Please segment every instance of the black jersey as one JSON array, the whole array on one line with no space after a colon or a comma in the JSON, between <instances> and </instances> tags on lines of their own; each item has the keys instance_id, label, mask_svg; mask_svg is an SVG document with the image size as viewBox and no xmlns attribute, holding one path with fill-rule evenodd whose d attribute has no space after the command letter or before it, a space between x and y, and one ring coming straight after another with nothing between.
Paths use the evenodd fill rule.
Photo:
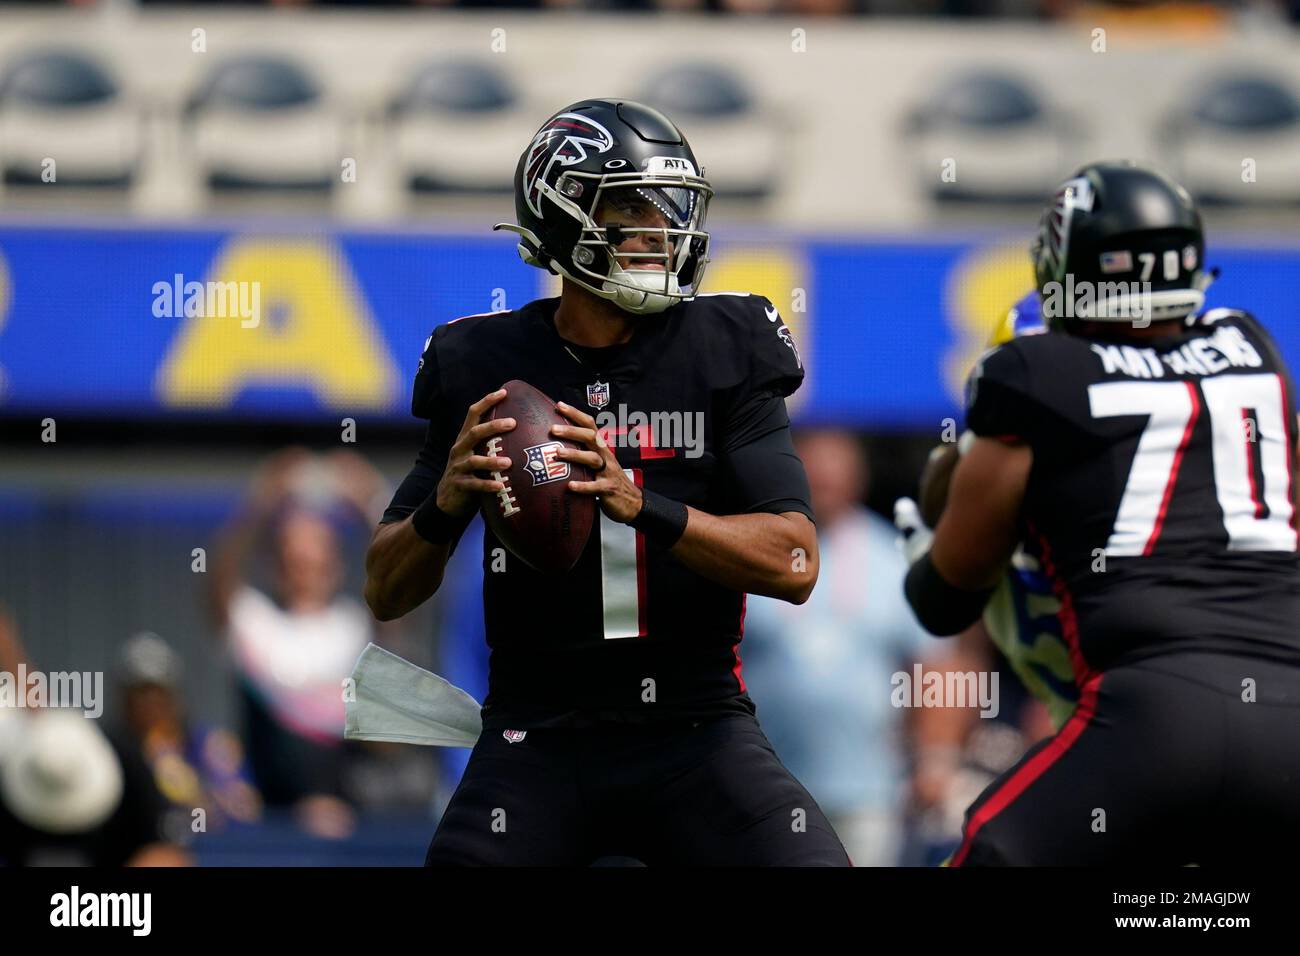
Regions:
<instances>
[{"instance_id":1,"label":"black jersey","mask_svg":"<svg viewBox=\"0 0 1300 956\"><path fill-rule=\"evenodd\" d=\"M621 464L640 486L712 514L801 512L812 518L807 481L790 442L784 398L798 387L804 374L791 334L770 302L761 296L719 294L696 297L656 315L640 316L630 342L608 348L582 348L562 340L552 322L559 299L537 300L518 310L461 318L437 328L426 345L414 385L413 414L429 420L425 449L384 519L400 520L434 490L470 404L515 378L594 416ZM742 636L745 596L695 573L630 527L599 513L590 538L575 568L561 576L540 574L509 554L489 530L485 531L483 561L486 638L492 652L484 726L527 729L608 719L647 720L753 708L745 692L737 646Z\"/></svg>"},{"instance_id":2,"label":"black jersey","mask_svg":"<svg viewBox=\"0 0 1300 956\"><path fill-rule=\"evenodd\" d=\"M1039 548L1062 602L1062 622L1077 677L1129 660L1177 650L1219 651L1300 663L1300 587L1292 469L1298 433L1292 380L1266 331L1247 313L1219 309L1169 337L1147 342L1098 341L1057 332L1018 338L983 355L967 387L967 424L976 435L1022 439L1032 447L1033 462L1023 507L1027 538Z\"/></svg>"}]
</instances>

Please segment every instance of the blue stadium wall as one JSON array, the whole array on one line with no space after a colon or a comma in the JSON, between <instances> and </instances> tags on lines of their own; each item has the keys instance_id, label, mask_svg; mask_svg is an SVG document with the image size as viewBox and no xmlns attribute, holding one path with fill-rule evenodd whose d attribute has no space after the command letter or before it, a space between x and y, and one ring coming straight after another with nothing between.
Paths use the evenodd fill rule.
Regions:
<instances>
[{"instance_id":1,"label":"blue stadium wall","mask_svg":"<svg viewBox=\"0 0 1300 956\"><path fill-rule=\"evenodd\" d=\"M433 327L461 315L508 308L556 291L555 279L521 264L509 239L491 235L325 231L0 227L0 417L71 415L147 420L170 416L283 421L409 421L409 387L423 343ZM958 414L962 376L1007 308L1030 287L1025 235L972 234L922 240L776 237L739 239L719 234L706 288L759 291L777 303L794 332L809 375L794 404L795 418L879 430L934 431L945 417ZM1223 268L1223 278L1210 290L1209 303L1251 309L1269 324L1291 363L1300 362L1300 334L1292 317L1300 297L1300 247L1257 241L1212 245L1208 261ZM257 294L257 322L241 316L230 298L226 316L201 314L219 304L206 295L207 283L242 283L248 306ZM190 283L204 285L201 303Z\"/></svg>"}]
</instances>

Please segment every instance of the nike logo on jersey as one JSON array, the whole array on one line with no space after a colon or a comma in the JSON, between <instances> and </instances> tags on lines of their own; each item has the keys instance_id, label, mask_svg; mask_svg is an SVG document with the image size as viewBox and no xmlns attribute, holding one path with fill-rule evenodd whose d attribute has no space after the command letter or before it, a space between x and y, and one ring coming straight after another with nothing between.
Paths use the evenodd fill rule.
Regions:
<instances>
[{"instance_id":1,"label":"nike logo on jersey","mask_svg":"<svg viewBox=\"0 0 1300 956\"><path fill-rule=\"evenodd\" d=\"M769 322L775 322L778 320L779 316L778 310L774 307L769 306L765 310L766 315Z\"/></svg>"}]
</instances>

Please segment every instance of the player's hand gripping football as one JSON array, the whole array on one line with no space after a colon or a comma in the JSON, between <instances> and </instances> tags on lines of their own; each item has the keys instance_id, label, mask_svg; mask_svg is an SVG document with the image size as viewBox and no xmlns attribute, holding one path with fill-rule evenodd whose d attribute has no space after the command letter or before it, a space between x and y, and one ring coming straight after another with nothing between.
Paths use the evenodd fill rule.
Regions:
<instances>
[{"instance_id":1,"label":"player's hand gripping football","mask_svg":"<svg viewBox=\"0 0 1300 956\"><path fill-rule=\"evenodd\" d=\"M460 432L449 453L447 466L437 488L437 507L448 515L459 516L468 515L478 507L478 494L482 492L494 493L502 490L503 482L491 477L487 478L477 477L476 472L499 472L512 467L510 458L475 454L475 448L495 435L510 431L517 425L514 418L496 419L480 423L481 416L506 397L506 390L502 388L488 394L470 406Z\"/></svg>"},{"instance_id":2,"label":"player's hand gripping football","mask_svg":"<svg viewBox=\"0 0 1300 956\"><path fill-rule=\"evenodd\" d=\"M575 424L552 426L551 433L584 446L586 450L564 448L557 453L556 458L584 465L592 469L595 477L592 481L569 481L568 488L578 494L595 495L604 513L612 519L621 523L630 523L640 513L642 505L642 492L628 477L597 429L595 421L591 416L568 404L559 401L556 406L557 410Z\"/></svg>"}]
</instances>

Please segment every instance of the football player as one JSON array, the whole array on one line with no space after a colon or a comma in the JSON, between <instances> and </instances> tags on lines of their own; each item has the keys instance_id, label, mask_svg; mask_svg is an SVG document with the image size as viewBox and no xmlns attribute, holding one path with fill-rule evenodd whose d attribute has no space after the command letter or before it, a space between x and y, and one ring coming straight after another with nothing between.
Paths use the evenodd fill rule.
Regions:
<instances>
[{"instance_id":1,"label":"football player","mask_svg":"<svg viewBox=\"0 0 1300 956\"><path fill-rule=\"evenodd\" d=\"M1009 566L986 605L982 617L985 632L1025 687L1043 705L1054 728L1058 731L1073 712L1079 696L1059 618L1060 604L1043 569L1033 541L1022 541L1012 556ZM958 442L936 447L920 477L920 505L906 497L895 503L895 523L904 536L906 552L913 561L930 545L930 529L936 525L945 504L951 476L962 451L969 447L975 436L965 431ZM1019 336L1046 333L1037 289L1021 298L1006 314L991 335L990 346L1002 345Z\"/></svg>"},{"instance_id":2,"label":"football player","mask_svg":"<svg viewBox=\"0 0 1300 956\"><path fill-rule=\"evenodd\" d=\"M738 656L747 592L803 603L817 578L817 547L806 475L793 450L785 401L804 376L793 338L770 300L750 294L696 294L709 256L705 216L712 190L680 130L661 113L631 101L597 99L578 102L547 119L519 159L515 180L518 250L524 261L562 276L562 294L509 311L467 317L436 327L425 348L414 384L413 413L429 421L425 445L376 532L367 555L366 599L379 619L399 618L437 591L448 556L486 493L503 488L487 474L511 464L474 449L514 425L510 418L479 422L505 395L500 383L520 378L552 397L570 424L552 432L583 446L559 457L594 469L594 481L570 483L572 493L596 496L600 518L577 565L564 576L545 576L506 554L490 531L485 533L483 594L491 670L480 738L427 852L427 864L586 864L601 856L630 856L648 864L849 865L845 850L811 796L780 763L756 721ZM683 448L646 428L598 428L594 415L622 406L627 413L684 415L699 423L699 445Z\"/></svg>"},{"instance_id":3,"label":"football player","mask_svg":"<svg viewBox=\"0 0 1300 956\"><path fill-rule=\"evenodd\" d=\"M967 426L975 437L957 465L933 540L907 573L906 593L919 619L933 634L957 634L979 618L1022 538L1036 548L1057 597L1079 700L1068 722L989 786L970 807L954 865L1174 863L1263 858L1300 832L1300 599L1294 474L1297 427L1293 381L1266 330L1248 313L1218 309L1197 318L1208 282L1200 216L1185 190L1154 170L1125 162L1086 166L1062 186L1044 214L1033 254L1048 333L1016 338L982 356L967 385Z\"/></svg>"}]
</instances>

